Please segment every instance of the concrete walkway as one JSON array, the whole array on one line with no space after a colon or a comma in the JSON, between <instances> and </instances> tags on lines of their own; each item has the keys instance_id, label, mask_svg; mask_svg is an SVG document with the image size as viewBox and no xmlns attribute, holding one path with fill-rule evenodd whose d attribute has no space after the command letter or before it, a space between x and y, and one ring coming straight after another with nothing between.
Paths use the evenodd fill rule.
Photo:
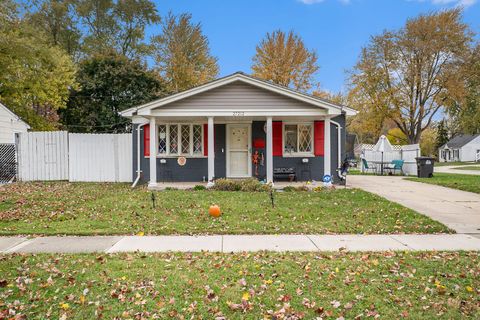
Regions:
<instances>
[{"instance_id":1,"label":"concrete walkway","mask_svg":"<svg viewBox=\"0 0 480 320\"><path fill-rule=\"evenodd\" d=\"M363 189L381 196L389 200L396 202L441 222L458 233L471 234L480 234L480 195L477 194L435 185L405 180L401 177L389 176L368 176L348 176L348 186Z\"/></svg>"},{"instance_id":2,"label":"concrete walkway","mask_svg":"<svg viewBox=\"0 0 480 320\"><path fill-rule=\"evenodd\" d=\"M453 166L439 166L434 168L434 172L445 173L461 174L476 175L480 175L480 170L470 170L456 169L454 168L463 167L467 168L470 167L474 167L478 168L480 166L473 165L469 165L463 166L455 165Z\"/></svg>"},{"instance_id":3,"label":"concrete walkway","mask_svg":"<svg viewBox=\"0 0 480 320\"><path fill-rule=\"evenodd\" d=\"M430 250L469 250L480 251L480 237L462 234L440 235L413 235L408 235L222 235L200 236L119 236L63 237L41 237L28 239L23 237L0 237L0 253L76 253L99 252L111 253L140 251L145 252L166 252L170 251L189 252L209 251L216 252L235 252L268 250L273 251L335 251L339 250L358 251L379 251L396 250L407 251Z\"/></svg>"}]
</instances>

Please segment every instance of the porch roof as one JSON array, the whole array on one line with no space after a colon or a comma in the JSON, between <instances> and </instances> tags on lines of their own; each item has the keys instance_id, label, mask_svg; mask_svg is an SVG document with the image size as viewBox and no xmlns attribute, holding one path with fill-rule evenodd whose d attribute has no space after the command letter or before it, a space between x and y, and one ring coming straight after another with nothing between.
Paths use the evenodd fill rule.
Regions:
<instances>
[{"instance_id":1,"label":"porch roof","mask_svg":"<svg viewBox=\"0 0 480 320\"><path fill-rule=\"evenodd\" d=\"M168 108L167 105L196 95L207 91L234 83L241 83L250 85L303 103L314 108L308 109L301 109L267 110L258 108L242 109L237 110L242 113L241 116L247 116L251 117L268 115L287 116L295 116L338 115L344 113L348 116L355 115L357 111L349 107L342 105L311 95L299 92L286 87L282 86L238 72L185 91L174 94L145 104L122 111L120 114L125 117L132 118L136 116L166 116L171 117L180 116L187 112L187 110L178 110L175 108ZM224 110L220 109L210 110L203 109L199 110L188 110L188 114L188 116L204 116L208 114L210 116L232 116L232 110Z\"/></svg>"}]
</instances>

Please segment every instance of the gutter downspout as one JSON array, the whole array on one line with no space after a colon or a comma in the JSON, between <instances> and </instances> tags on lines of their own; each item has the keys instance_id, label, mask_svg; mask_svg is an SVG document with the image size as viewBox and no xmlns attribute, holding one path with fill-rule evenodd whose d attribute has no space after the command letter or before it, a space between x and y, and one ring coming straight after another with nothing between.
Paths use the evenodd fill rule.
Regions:
<instances>
[{"instance_id":1,"label":"gutter downspout","mask_svg":"<svg viewBox=\"0 0 480 320\"><path fill-rule=\"evenodd\" d=\"M340 168L342 163L341 154L341 130L342 128L339 123L332 120L330 120L331 123L337 126L338 134L337 132L338 140L338 148L337 146L338 152L338 163L337 168Z\"/></svg>"},{"instance_id":2,"label":"gutter downspout","mask_svg":"<svg viewBox=\"0 0 480 320\"><path fill-rule=\"evenodd\" d=\"M131 187L132 188L134 188L136 186L140 179L142 170L141 169L141 164L140 145L140 129L144 126L148 124L148 121L147 123L139 124L137 128L137 171L136 169L137 175L136 179L134 182Z\"/></svg>"}]
</instances>

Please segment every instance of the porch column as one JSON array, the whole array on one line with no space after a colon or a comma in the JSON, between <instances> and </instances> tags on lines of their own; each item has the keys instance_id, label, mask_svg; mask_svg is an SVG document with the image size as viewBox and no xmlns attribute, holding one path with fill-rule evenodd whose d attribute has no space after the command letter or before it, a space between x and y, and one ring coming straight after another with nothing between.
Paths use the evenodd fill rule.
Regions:
<instances>
[{"instance_id":1,"label":"porch column","mask_svg":"<svg viewBox=\"0 0 480 320\"><path fill-rule=\"evenodd\" d=\"M209 183L213 182L214 176L215 178L214 165L214 118L212 117L208 117L208 181Z\"/></svg>"},{"instance_id":2,"label":"porch column","mask_svg":"<svg viewBox=\"0 0 480 320\"><path fill-rule=\"evenodd\" d=\"M325 118L324 123L324 175L331 175L331 152L330 123L330 118Z\"/></svg>"},{"instance_id":3,"label":"porch column","mask_svg":"<svg viewBox=\"0 0 480 320\"><path fill-rule=\"evenodd\" d=\"M156 157L158 148L157 145L158 143L156 125L156 118L151 116L150 121L150 128L149 132L150 136L150 153L149 164L150 180L148 186L149 187L156 187L157 185L157 172Z\"/></svg>"},{"instance_id":4,"label":"porch column","mask_svg":"<svg viewBox=\"0 0 480 320\"><path fill-rule=\"evenodd\" d=\"M273 143L272 132L273 134L272 125L272 117L267 117L266 128L266 173L267 183L273 183Z\"/></svg>"}]
</instances>

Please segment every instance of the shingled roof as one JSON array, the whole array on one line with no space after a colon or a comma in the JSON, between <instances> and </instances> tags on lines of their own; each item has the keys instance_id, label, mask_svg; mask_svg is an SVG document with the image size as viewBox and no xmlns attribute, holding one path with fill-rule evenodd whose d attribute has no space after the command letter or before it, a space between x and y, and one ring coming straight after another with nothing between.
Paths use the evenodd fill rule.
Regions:
<instances>
[{"instance_id":1,"label":"shingled roof","mask_svg":"<svg viewBox=\"0 0 480 320\"><path fill-rule=\"evenodd\" d=\"M480 136L480 134L471 135L467 134L462 134L456 136L450 140L443 146L441 147L443 148L447 147L451 149L458 149L464 146L479 136Z\"/></svg>"}]
</instances>

